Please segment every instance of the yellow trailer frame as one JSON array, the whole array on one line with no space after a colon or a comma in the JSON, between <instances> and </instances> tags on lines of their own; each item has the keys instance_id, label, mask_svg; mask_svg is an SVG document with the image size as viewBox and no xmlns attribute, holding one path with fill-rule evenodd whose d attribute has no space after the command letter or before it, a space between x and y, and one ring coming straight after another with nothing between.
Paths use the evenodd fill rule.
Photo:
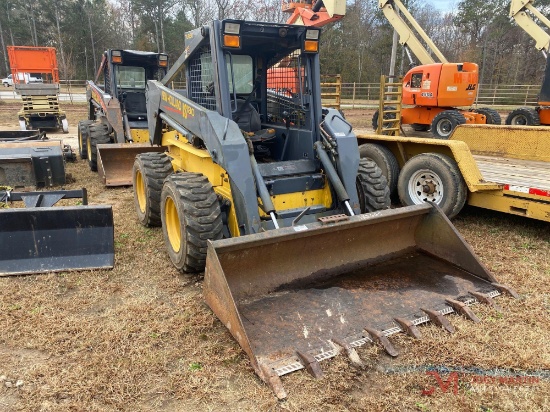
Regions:
<instances>
[{"instance_id":1,"label":"yellow trailer frame","mask_svg":"<svg viewBox=\"0 0 550 412\"><path fill-rule=\"evenodd\" d=\"M414 156L425 153L435 153L447 155L456 162L468 189L467 204L474 206L550 222L550 132L550 127L531 127L487 125L460 125L454 132L449 140L427 138L362 134L357 136L359 144L372 143L387 147L393 154L401 167ZM535 175L530 178L525 176L531 172Z\"/></svg>"}]
</instances>

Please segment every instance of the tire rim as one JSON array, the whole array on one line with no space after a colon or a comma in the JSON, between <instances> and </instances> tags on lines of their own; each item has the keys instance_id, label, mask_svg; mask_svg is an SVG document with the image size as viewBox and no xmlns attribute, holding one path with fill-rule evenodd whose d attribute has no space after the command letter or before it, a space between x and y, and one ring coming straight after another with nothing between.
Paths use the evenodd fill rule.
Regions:
<instances>
[{"instance_id":1,"label":"tire rim","mask_svg":"<svg viewBox=\"0 0 550 412\"><path fill-rule=\"evenodd\" d=\"M135 180L136 184L136 185L135 189L139 208L142 213L145 213L146 209L146 191L143 177L140 171L136 170Z\"/></svg>"},{"instance_id":2,"label":"tire rim","mask_svg":"<svg viewBox=\"0 0 550 412\"><path fill-rule=\"evenodd\" d=\"M168 196L165 203L165 222L166 230L170 244L174 252L179 252L181 245L181 237L180 222L177 209L175 203L172 198Z\"/></svg>"},{"instance_id":3,"label":"tire rim","mask_svg":"<svg viewBox=\"0 0 550 412\"><path fill-rule=\"evenodd\" d=\"M446 119L441 119L437 124L437 131L440 136L449 136L452 131L452 124L450 120Z\"/></svg>"},{"instance_id":4,"label":"tire rim","mask_svg":"<svg viewBox=\"0 0 550 412\"><path fill-rule=\"evenodd\" d=\"M87 149L87 156L90 161L92 161L92 155L91 140L90 136L89 136L86 143Z\"/></svg>"},{"instance_id":5,"label":"tire rim","mask_svg":"<svg viewBox=\"0 0 550 412\"><path fill-rule=\"evenodd\" d=\"M443 200L444 192L443 185L440 177L431 170L426 169L422 169L413 174L409 180L408 189L409 195L414 204L420 204L428 202L439 204Z\"/></svg>"},{"instance_id":6,"label":"tire rim","mask_svg":"<svg viewBox=\"0 0 550 412\"><path fill-rule=\"evenodd\" d=\"M523 115L519 114L515 116L514 116L511 121L511 125L527 125L528 123L526 117Z\"/></svg>"}]
</instances>

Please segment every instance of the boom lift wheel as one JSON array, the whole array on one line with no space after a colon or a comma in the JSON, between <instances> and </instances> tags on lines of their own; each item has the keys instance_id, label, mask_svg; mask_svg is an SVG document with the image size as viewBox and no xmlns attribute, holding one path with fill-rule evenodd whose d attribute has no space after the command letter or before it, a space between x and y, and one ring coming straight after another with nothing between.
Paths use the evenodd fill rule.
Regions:
<instances>
[{"instance_id":1,"label":"boom lift wheel","mask_svg":"<svg viewBox=\"0 0 550 412\"><path fill-rule=\"evenodd\" d=\"M145 226L161 226L161 213L160 206L162 189L164 180L174 171L169 157L164 153L144 153L136 156L133 168L133 176L134 202L139 222Z\"/></svg>"},{"instance_id":2,"label":"boom lift wheel","mask_svg":"<svg viewBox=\"0 0 550 412\"><path fill-rule=\"evenodd\" d=\"M362 158L360 160L356 184L359 197L360 209L362 213L366 213L386 209L390 206L390 190L388 186L386 178L381 170L373 160Z\"/></svg>"},{"instance_id":3,"label":"boom lift wheel","mask_svg":"<svg viewBox=\"0 0 550 412\"><path fill-rule=\"evenodd\" d=\"M489 108L480 108L474 111L477 113L482 114L486 116L486 124L502 125L502 120L499 114L496 110Z\"/></svg>"},{"instance_id":4,"label":"boom lift wheel","mask_svg":"<svg viewBox=\"0 0 550 412\"><path fill-rule=\"evenodd\" d=\"M372 126L375 132L376 132L380 115L379 110L376 110L373 116L372 121ZM383 119L385 120L396 119L396 114L394 113L388 113L384 115ZM382 131L384 128L388 128L393 127L393 123L384 123L382 126ZM387 106L386 109L389 110L396 110L396 108L392 106ZM382 134L388 134L390 135L394 133L390 132L382 132Z\"/></svg>"},{"instance_id":5,"label":"boom lift wheel","mask_svg":"<svg viewBox=\"0 0 550 412\"><path fill-rule=\"evenodd\" d=\"M466 123L466 120L463 114L456 110L446 110L437 114L432 121L431 130L434 137L442 139L448 139L454 130L458 125Z\"/></svg>"},{"instance_id":6,"label":"boom lift wheel","mask_svg":"<svg viewBox=\"0 0 550 412\"><path fill-rule=\"evenodd\" d=\"M374 161L381 170L383 174L386 178L389 189L392 196L396 193L397 188L397 184L400 168L396 158L391 151L387 147L377 144L367 143L359 146L360 157Z\"/></svg>"},{"instance_id":7,"label":"boom lift wheel","mask_svg":"<svg viewBox=\"0 0 550 412\"><path fill-rule=\"evenodd\" d=\"M89 134L89 126L93 124L95 121L87 120L82 120L84 121L79 121L78 126L78 148L81 159L87 159L87 142Z\"/></svg>"},{"instance_id":8,"label":"boom lift wheel","mask_svg":"<svg viewBox=\"0 0 550 412\"><path fill-rule=\"evenodd\" d=\"M528 107L522 107L514 110L509 114L506 120L506 125L517 125L532 126L536 126L540 125L540 118L538 113L535 109Z\"/></svg>"},{"instance_id":9,"label":"boom lift wheel","mask_svg":"<svg viewBox=\"0 0 550 412\"><path fill-rule=\"evenodd\" d=\"M200 173L176 173L167 177L164 183L161 194L161 215L164 240L170 257L176 268L185 272L199 272L204 270L206 261L207 247L207 240L214 240L221 239L223 226L220 207L217 196L207 178Z\"/></svg>"},{"instance_id":10,"label":"boom lift wheel","mask_svg":"<svg viewBox=\"0 0 550 412\"><path fill-rule=\"evenodd\" d=\"M398 182L398 189L400 201L407 206L425 203L436 203L450 219L458 214L465 204L467 196L467 187L456 163L452 159L445 155L434 153L427 153L414 156L402 167Z\"/></svg>"},{"instance_id":11,"label":"boom lift wheel","mask_svg":"<svg viewBox=\"0 0 550 412\"><path fill-rule=\"evenodd\" d=\"M97 171L97 145L102 144L109 143L110 139L108 131L108 126L100 122L96 122L89 126L89 133L88 138L86 143L87 149L87 157L90 168L93 171Z\"/></svg>"}]
</instances>

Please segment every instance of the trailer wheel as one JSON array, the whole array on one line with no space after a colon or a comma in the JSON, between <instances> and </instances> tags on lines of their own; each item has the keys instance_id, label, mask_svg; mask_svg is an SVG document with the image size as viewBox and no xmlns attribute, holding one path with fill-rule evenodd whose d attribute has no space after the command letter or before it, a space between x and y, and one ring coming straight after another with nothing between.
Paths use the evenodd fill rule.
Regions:
<instances>
[{"instance_id":1,"label":"trailer wheel","mask_svg":"<svg viewBox=\"0 0 550 412\"><path fill-rule=\"evenodd\" d=\"M434 153L428 153L415 156L404 165L401 171L398 182L398 190L400 201L406 205L412 205L426 203L436 203L447 216L451 218L458 214L465 204L467 196L467 188L456 162L446 155Z\"/></svg>"},{"instance_id":2,"label":"trailer wheel","mask_svg":"<svg viewBox=\"0 0 550 412\"><path fill-rule=\"evenodd\" d=\"M79 121L77 130L78 132L78 148L81 159L87 159L87 141L89 133L89 126L94 123L94 121L88 120L82 120L84 121Z\"/></svg>"},{"instance_id":3,"label":"trailer wheel","mask_svg":"<svg viewBox=\"0 0 550 412\"><path fill-rule=\"evenodd\" d=\"M532 126L536 126L540 125L540 118L538 113L535 109L528 107L522 107L512 111L507 117L506 122L505 120L506 125L517 125Z\"/></svg>"},{"instance_id":4,"label":"trailer wheel","mask_svg":"<svg viewBox=\"0 0 550 412\"><path fill-rule=\"evenodd\" d=\"M153 153L144 153L137 155L133 167L133 178L134 202L139 222L145 226L161 226L161 212L160 208L162 187L164 181L173 171L172 165L169 157L164 153Z\"/></svg>"},{"instance_id":5,"label":"trailer wheel","mask_svg":"<svg viewBox=\"0 0 550 412\"><path fill-rule=\"evenodd\" d=\"M366 213L389 208L390 204L390 192L386 178L375 162L369 159L363 158L360 161L356 182L356 186L358 193L361 213Z\"/></svg>"},{"instance_id":6,"label":"trailer wheel","mask_svg":"<svg viewBox=\"0 0 550 412\"><path fill-rule=\"evenodd\" d=\"M375 132L377 131L380 114L379 115L379 110L376 110L373 116L372 121L372 126ZM393 131L384 131L384 129L388 128L393 127L393 123L384 123L382 126L382 134L387 135L393 135ZM395 113L387 113L384 117L383 116L384 120L392 119L396 119L396 117ZM388 105L387 109L390 110L396 110L396 108Z\"/></svg>"},{"instance_id":7,"label":"trailer wheel","mask_svg":"<svg viewBox=\"0 0 550 412\"><path fill-rule=\"evenodd\" d=\"M167 177L162 188L161 199L161 216L164 239L170 257L175 267L185 272L198 272L204 270L207 251L207 240L221 239L223 226L219 202L211 184L205 176L199 173L177 173Z\"/></svg>"},{"instance_id":8,"label":"trailer wheel","mask_svg":"<svg viewBox=\"0 0 550 412\"><path fill-rule=\"evenodd\" d=\"M398 179L400 168L396 158L391 151L387 147L377 144L367 143L359 146L360 157L374 161L381 170L387 181L391 197L396 193Z\"/></svg>"},{"instance_id":9,"label":"trailer wheel","mask_svg":"<svg viewBox=\"0 0 550 412\"><path fill-rule=\"evenodd\" d=\"M477 113L482 114L486 116L486 124L502 125L502 120L500 115L496 110L489 108L480 108L474 111Z\"/></svg>"},{"instance_id":10,"label":"trailer wheel","mask_svg":"<svg viewBox=\"0 0 550 412\"><path fill-rule=\"evenodd\" d=\"M442 139L448 139L454 130L458 125L466 123L466 120L463 114L462 114L456 110L447 110L439 113L435 116L432 122L431 126L431 130L434 137Z\"/></svg>"},{"instance_id":11,"label":"trailer wheel","mask_svg":"<svg viewBox=\"0 0 550 412\"><path fill-rule=\"evenodd\" d=\"M89 126L89 133L86 144L87 150L87 157L90 169L93 171L97 171L97 144L105 144L110 142L110 139L108 131L108 126L99 122L95 122Z\"/></svg>"}]
</instances>

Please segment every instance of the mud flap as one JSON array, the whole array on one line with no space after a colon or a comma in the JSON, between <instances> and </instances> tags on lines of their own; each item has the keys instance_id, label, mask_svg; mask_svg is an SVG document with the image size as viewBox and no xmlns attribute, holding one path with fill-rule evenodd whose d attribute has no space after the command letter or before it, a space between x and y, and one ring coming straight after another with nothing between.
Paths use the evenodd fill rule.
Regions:
<instances>
[{"instance_id":1,"label":"mud flap","mask_svg":"<svg viewBox=\"0 0 550 412\"><path fill-rule=\"evenodd\" d=\"M361 363L353 349L367 343L379 343L392 357L398 354L387 337L402 331L419 338L417 325L431 320L446 323L442 315L456 311L448 301L457 301L467 305L477 302L472 292L494 297L503 289L483 265L443 213L436 207L425 204L350 217L348 221L327 225L315 223L236 238L209 242L204 285L204 292L207 303L248 355L257 374L269 385L279 398L287 396L279 376L304 368L314 376L320 376L320 362L341 352L347 354L353 364Z\"/></svg>"},{"instance_id":2,"label":"mud flap","mask_svg":"<svg viewBox=\"0 0 550 412\"><path fill-rule=\"evenodd\" d=\"M133 165L137 154L149 152L164 152L167 148L159 146L153 146L147 143L116 143L114 144L101 144L97 145L97 166L99 175L101 179L106 186L131 186L133 177Z\"/></svg>"},{"instance_id":3,"label":"mud flap","mask_svg":"<svg viewBox=\"0 0 550 412\"><path fill-rule=\"evenodd\" d=\"M0 276L88 269L110 268L114 267L114 238L113 215L111 206L100 205L95 206L43 207L5 209L0 211Z\"/></svg>"}]
</instances>

